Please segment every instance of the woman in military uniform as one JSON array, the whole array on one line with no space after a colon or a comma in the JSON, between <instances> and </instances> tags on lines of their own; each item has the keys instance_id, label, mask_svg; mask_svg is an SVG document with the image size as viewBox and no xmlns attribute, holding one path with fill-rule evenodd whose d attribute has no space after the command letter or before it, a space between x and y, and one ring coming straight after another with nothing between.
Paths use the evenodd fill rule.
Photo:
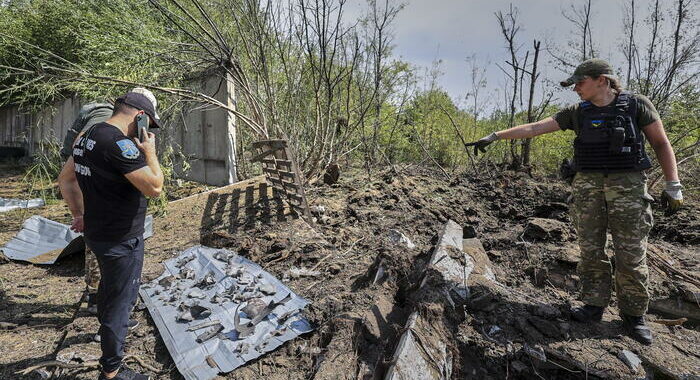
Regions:
<instances>
[{"instance_id":1,"label":"woman in military uniform","mask_svg":"<svg viewBox=\"0 0 700 380\"><path fill-rule=\"evenodd\" d=\"M566 107L551 117L535 122L496 132L468 145L473 145L476 153L498 139L521 139L561 130L573 130L575 134L573 168L576 173L573 179L573 199L572 216L578 235L581 257L578 268L583 306L572 309L572 319L581 322L596 322L602 319L603 312L610 302L613 277L611 262L605 252L608 230L612 235L615 258L614 279L620 313L625 327L633 338L645 344L652 344L652 335L644 319L649 300L646 255L646 243L653 221L650 203L653 199L647 191L645 170L652 166L645 150L645 140L649 141L661 165L666 182L662 198L672 212L677 210L683 203L675 156L657 111L647 97L623 91L609 64L602 59L590 59L578 66L571 77L560 83L565 87L573 85L582 102Z\"/></svg>"}]
</instances>

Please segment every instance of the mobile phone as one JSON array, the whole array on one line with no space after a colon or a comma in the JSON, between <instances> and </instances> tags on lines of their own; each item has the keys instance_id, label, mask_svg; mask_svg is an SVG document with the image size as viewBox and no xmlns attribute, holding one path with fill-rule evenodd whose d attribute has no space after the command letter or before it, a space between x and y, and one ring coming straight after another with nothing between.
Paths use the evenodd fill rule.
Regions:
<instances>
[{"instance_id":1,"label":"mobile phone","mask_svg":"<svg viewBox=\"0 0 700 380\"><path fill-rule=\"evenodd\" d=\"M137 128L137 132L139 140L140 141L144 141L145 136L147 135L149 123L149 119L148 115L144 114L140 114L136 116Z\"/></svg>"}]
</instances>

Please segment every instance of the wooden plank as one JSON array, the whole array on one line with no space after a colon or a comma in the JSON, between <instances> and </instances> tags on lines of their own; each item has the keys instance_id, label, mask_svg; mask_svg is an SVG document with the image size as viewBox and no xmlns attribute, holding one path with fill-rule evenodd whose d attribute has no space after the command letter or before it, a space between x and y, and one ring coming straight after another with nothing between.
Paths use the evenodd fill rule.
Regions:
<instances>
[{"instance_id":1,"label":"wooden plank","mask_svg":"<svg viewBox=\"0 0 700 380\"><path fill-rule=\"evenodd\" d=\"M272 175L276 175L280 177L289 178L293 180L295 179L295 175L294 173L285 171L270 167L263 167L262 170L267 173L269 173Z\"/></svg>"},{"instance_id":2,"label":"wooden plank","mask_svg":"<svg viewBox=\"0 0 700 380\"><path fill-rule=\"evenodd\" d=\"M291 168L292 164L293 163L289 160L277 159L269 158L265 158L261 160L262 163L271 165L284 166Z\"/></svg>"},{"instance_id":3,"label":"wooden plank","mask_svg":"<svg viewBox=\"0 0 700 380\"><path fill-rule=\"evenodd\" d=\"M295 173L295 181L297 185L297 192L301 197L303 206L305 207L304 214L308 219L308 220L312 220L312 218L308 205L305 194L301 173L297 165L291 159L293 157L289 148L285 148L284 152L285 156L289 157L291 162L292 161L292 165L290 170Z\"/></svg>"},{"instance_id":4,"label":"wooden plank","mask_svg":"<svg viewBox=\"0 0 700 380\"><path fill-rule=\"evenodd\" d=\"M292 188L296 189L299 187L296 183L284 181L278 178L268 176L267 179L272 183L280 186L286 189L288 188Z\"/></svg>"},{"instance_id":5,"label":"wooden plank","mask_svg":"<svg viewBox=\"0 0 700 380\"><path fill-rule=\"evenodd\" d=\"M257 162L269 155L274 153L278 149L268 149L270 150L266 150L261 153L258 154L252 158L251 157L251 162Z\"/></svg>"},{"instance_id":6,"label":"wooden plank","mask_svg":"<svg viewBox=\"0 0 700 380\"><path fill-rule=\"evenodd\" d=\"M298 205L292 202L288 202L289 205L296 211L300 214L305 214L306 210L306 208L300 205Z\"/></svg>"},{"instance_id":7,"label":"wooden plank","mask_svg":"<svg viewBox=\"0 0 700 380\"><path fill-rule=\"evenodd\" d=\"M255 142L252 144L254 148L257 148L266 145L268 145L276 149L283 149L287 147L287 141L285 140L278 139L276 140L263 140Z\"/></svg>"}]
</instances>

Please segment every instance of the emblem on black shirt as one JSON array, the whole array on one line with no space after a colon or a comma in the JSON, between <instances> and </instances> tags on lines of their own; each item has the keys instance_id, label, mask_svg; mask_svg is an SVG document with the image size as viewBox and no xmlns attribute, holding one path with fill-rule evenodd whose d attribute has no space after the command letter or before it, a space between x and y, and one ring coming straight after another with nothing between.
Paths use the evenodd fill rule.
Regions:
<instances>
[{"instance_id":1,"label":"emblem on black shirt","mask_svg":"<svg viewBox=\"0 0 700 380\"><path fill-rule=\"evenodd\" d=\"M132 141L127 139L122 139L124 140L117 141L117 144L121 150L122 156L128 159L135 159L139 157L140 153L139 149L135 145Z\"/></svg>"}]
</instances>

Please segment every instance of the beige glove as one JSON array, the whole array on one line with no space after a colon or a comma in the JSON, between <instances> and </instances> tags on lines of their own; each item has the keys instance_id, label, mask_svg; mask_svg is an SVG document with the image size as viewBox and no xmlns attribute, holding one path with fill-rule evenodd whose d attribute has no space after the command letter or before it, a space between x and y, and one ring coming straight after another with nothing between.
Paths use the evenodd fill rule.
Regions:
<instances>
[{"instance_id":1,"label":"beige glove","mask_svg":"<svg viewBox=\"0 0 700 380\"><path fill-rule=\"evenodd\" d=\"M661 197L662 206L666 207L668 215L678 211L682 207L683 203L682 186L679 181L666 181L666 185Z\"/></svg>"}]
</instances>

